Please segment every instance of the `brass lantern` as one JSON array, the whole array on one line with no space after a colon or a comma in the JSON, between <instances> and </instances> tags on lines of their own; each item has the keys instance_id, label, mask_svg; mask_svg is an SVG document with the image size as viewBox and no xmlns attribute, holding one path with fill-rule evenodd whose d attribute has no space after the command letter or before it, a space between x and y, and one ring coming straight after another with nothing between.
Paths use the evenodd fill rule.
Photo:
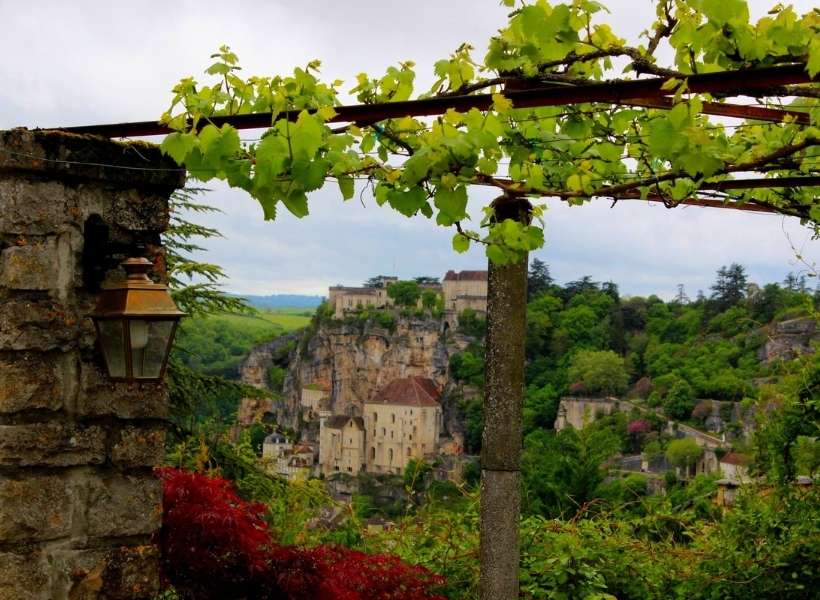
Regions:
<instances>
[{"instance_id":1,"label":"brass lantern","mask_svg":"<svg viewBox=\"0 0 820 600\"><path fill-rule=\"evenodd\" d=\"M161 380L164 375L171 346L178 322L184 314L176 306L167 290L167 286L152 282L147 275L153 266L146 258L129 258L121 264L128 277L124 282L104 285L94 313L90 315L94 323L108 374L111 380L148 382Z\"/></svg>"}]
</instances>

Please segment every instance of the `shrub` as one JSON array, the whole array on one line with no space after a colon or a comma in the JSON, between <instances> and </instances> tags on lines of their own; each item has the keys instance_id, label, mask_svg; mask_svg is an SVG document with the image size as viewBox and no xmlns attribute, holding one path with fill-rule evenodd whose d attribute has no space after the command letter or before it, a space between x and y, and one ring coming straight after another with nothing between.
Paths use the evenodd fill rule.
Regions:
<instances>
[{"instance_id":1,"label":"shrub","mask_svg":"<svg viewBox=\"0 0 820 600\"><path fill-rule=\"evenodd\" d=\"M703 400L696 405L692 411L691 416L695 421L703 422L712 414L713 410L713 403L709 400Z\"/></svg>"},{"instance_id":2,"label":"shrub","mask_svg":"<svg viewBox=\"0 0 820 600\"><path fill-rule=\"evenodd\" d=\"M648 397L653 390L652 381L649 377L644 376L635 383L630 391L630 396L644 399Z\"/></svg>"},{"instance_id":3,"label":"shrub","mask_svg":"<svg viewBox=\"0 0 820 600\"><path fill-rule=\"evenodd\" d=\"M326 545L308 549L279 545L273 541L264 517L267 509L263 504L242 500L228 480L164 467L157 472L163 481L163 521L159 536L162 555L163 576L175 589L180 598L203 600L236 600L249 598L267 600L443 600L431 590L444 583L442 578L421 567L406 564L396 557L385 555L370 555L340 547Z\"/></svg>"},{"instance_id":4,"label":"shrub","mask_svg":"<svg viewBox=\"0 0 820 600\"><path fill-rule=\"evenodd\" d=\"M647 420L643 419L637 419L630 422L627 427L627 433L632 436L639 436L648 433L651 429L651 424Z\"/></svg>"}]
</instances>

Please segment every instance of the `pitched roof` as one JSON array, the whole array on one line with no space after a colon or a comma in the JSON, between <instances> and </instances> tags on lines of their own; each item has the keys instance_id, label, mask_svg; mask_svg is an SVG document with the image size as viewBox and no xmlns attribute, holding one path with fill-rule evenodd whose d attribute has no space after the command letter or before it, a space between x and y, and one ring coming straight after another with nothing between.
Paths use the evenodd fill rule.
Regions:
<instances>
[{"instance_id":1,"label":"pitched roof","mask_svg":"<svg viewBox=\"0 0 820 600\"><path fill-rule=\"evenodd\" d=\"M482 281L488 279L488 271L465 270L458 273L452 270L449 270L444 277L444 281Z\"/></svg>"},{"instance_id":2,"label":"pitched roof","mask_svg":"<svg viewBox=\"0 0 820 600\"><path fill-rule=\"evenodd\" d=\"M267 436L266 436L263 443L266 444L283 444L288 442L284 435L278 432L275 432Z\"/></svg>"},{"instance_id":3,"label":"pitched roof","mask_svg":"<svg viewBox=\"0 0 820 600\"><path fill-rule=\"evenodd\" d=\"M367 403L382 404L389 404L407 406L423 406L434 407L439 406L440 393L434 382L428 378L417 376L395 379Z\"/></svg>"},{"instance_id":4,"label":"pitched roof","mask_svg":"<svg viewBox=\"0 0 820 600\"><path fill-rule=\"evenodd\" d=\"M751 462L750 458L744 455L737 453L733 452L729 452L720 459L720 462L723 463L743 466L747 465Z\"/></svg>"},{"instance_id":5,"label":"pitched roof","mask_svg":"<svg viewBox=\"0 0 820 600\"><path fill-rule=\"evenodd\" d=\"M359 295L376 295L380 292L378 288L362 287L352 287L334 286L329 288L331 292L332 291L340 292Z\"/></svg>"},{"instance_id":6,"label":"pitched roof","mask_svg":"<svg viewBox=\"0 0 820 600\"><path fill-rule=\"evenodd\" d=\"M324 426L328 428L341 429L347 426L348 422L352 420L354 427L364 431L364 423L362 417L353 417L346 415L334 415L326 418Z\"/></svg>"}]
</instances>

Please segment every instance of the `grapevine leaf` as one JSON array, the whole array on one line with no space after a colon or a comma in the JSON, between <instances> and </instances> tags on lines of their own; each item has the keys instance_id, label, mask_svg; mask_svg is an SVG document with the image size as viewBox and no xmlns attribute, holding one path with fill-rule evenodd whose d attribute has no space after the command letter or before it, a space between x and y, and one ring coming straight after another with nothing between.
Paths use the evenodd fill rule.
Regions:
<instances>
[{"instance_id":1,"label":"grapevine leaf","mask_svg":"<svg viewBox=\"0 0 820 600\"><path fill-rule=\"evenodd\" d=\"M162 152L170 157L178 164L183 164L186 158L197 142L196 134L190 133L183 133L175 132L168 135L163 141L160 146Z\"/></svg>"},{"instance_id":2,"label":"grapevine leaf","mask_svg":"<svg viewBox=\"0 0 820 600\"><path fill-rule=\"evenodd\" d=\"M466 236L460 233L456 233L452 240L452 245L454 250L459 253L464 253L469 249L470 245L470 239Z\"/></svg>"},{"instance_id":3,"label":"grapevine leaf","mask_svg":"<svg viewBox=\"0 0 820 600\"><path fill-rule=\"evenodd\" d=\"M350 200L354 195L354 181L352 177L348 176L339 176L338 181L339 187L344 200Z\"/></svg>"}]
</instances>

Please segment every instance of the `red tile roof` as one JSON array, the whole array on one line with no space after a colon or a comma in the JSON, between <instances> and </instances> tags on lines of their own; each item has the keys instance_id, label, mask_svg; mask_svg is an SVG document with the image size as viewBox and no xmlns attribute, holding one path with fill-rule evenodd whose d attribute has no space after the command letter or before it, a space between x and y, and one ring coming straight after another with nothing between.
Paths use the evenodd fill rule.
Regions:
<instances>
[{"instance_id":1,"label":"red tile roof","mask_svg":"<svg viewBox=\"0 0 820 600\"><path fill-rule=\"evenodd\" d=\"M417 376L395 379L384 388L376 397L369 401L370 403L399 405L406 406L419 406L434 407L439 406L440 393L434 382L428 378Z\"/></svg>"},{"instance_id":2,"label":"red tile roof","mask_svg":"<svg viewBox=\"0 0 820 600\"><path fill-rule=\"evenodd\" d=\"M456 273L455 271L449 270L444 277L444 281L482 281L488 279L488 271L471 271L467 270Z\"/></svg>"},{"instance_id":3,"label":"red tile roof","mask_svg":"<svg viewBox=\"0 0 820 600\"><path fill-rule=\"evenodd\" d=\"M744 455L737 453L733 452L729 452L720 459L721 463L744 466L747 465L751 462L750 458Z\"/></svg>"}]
</instances>

